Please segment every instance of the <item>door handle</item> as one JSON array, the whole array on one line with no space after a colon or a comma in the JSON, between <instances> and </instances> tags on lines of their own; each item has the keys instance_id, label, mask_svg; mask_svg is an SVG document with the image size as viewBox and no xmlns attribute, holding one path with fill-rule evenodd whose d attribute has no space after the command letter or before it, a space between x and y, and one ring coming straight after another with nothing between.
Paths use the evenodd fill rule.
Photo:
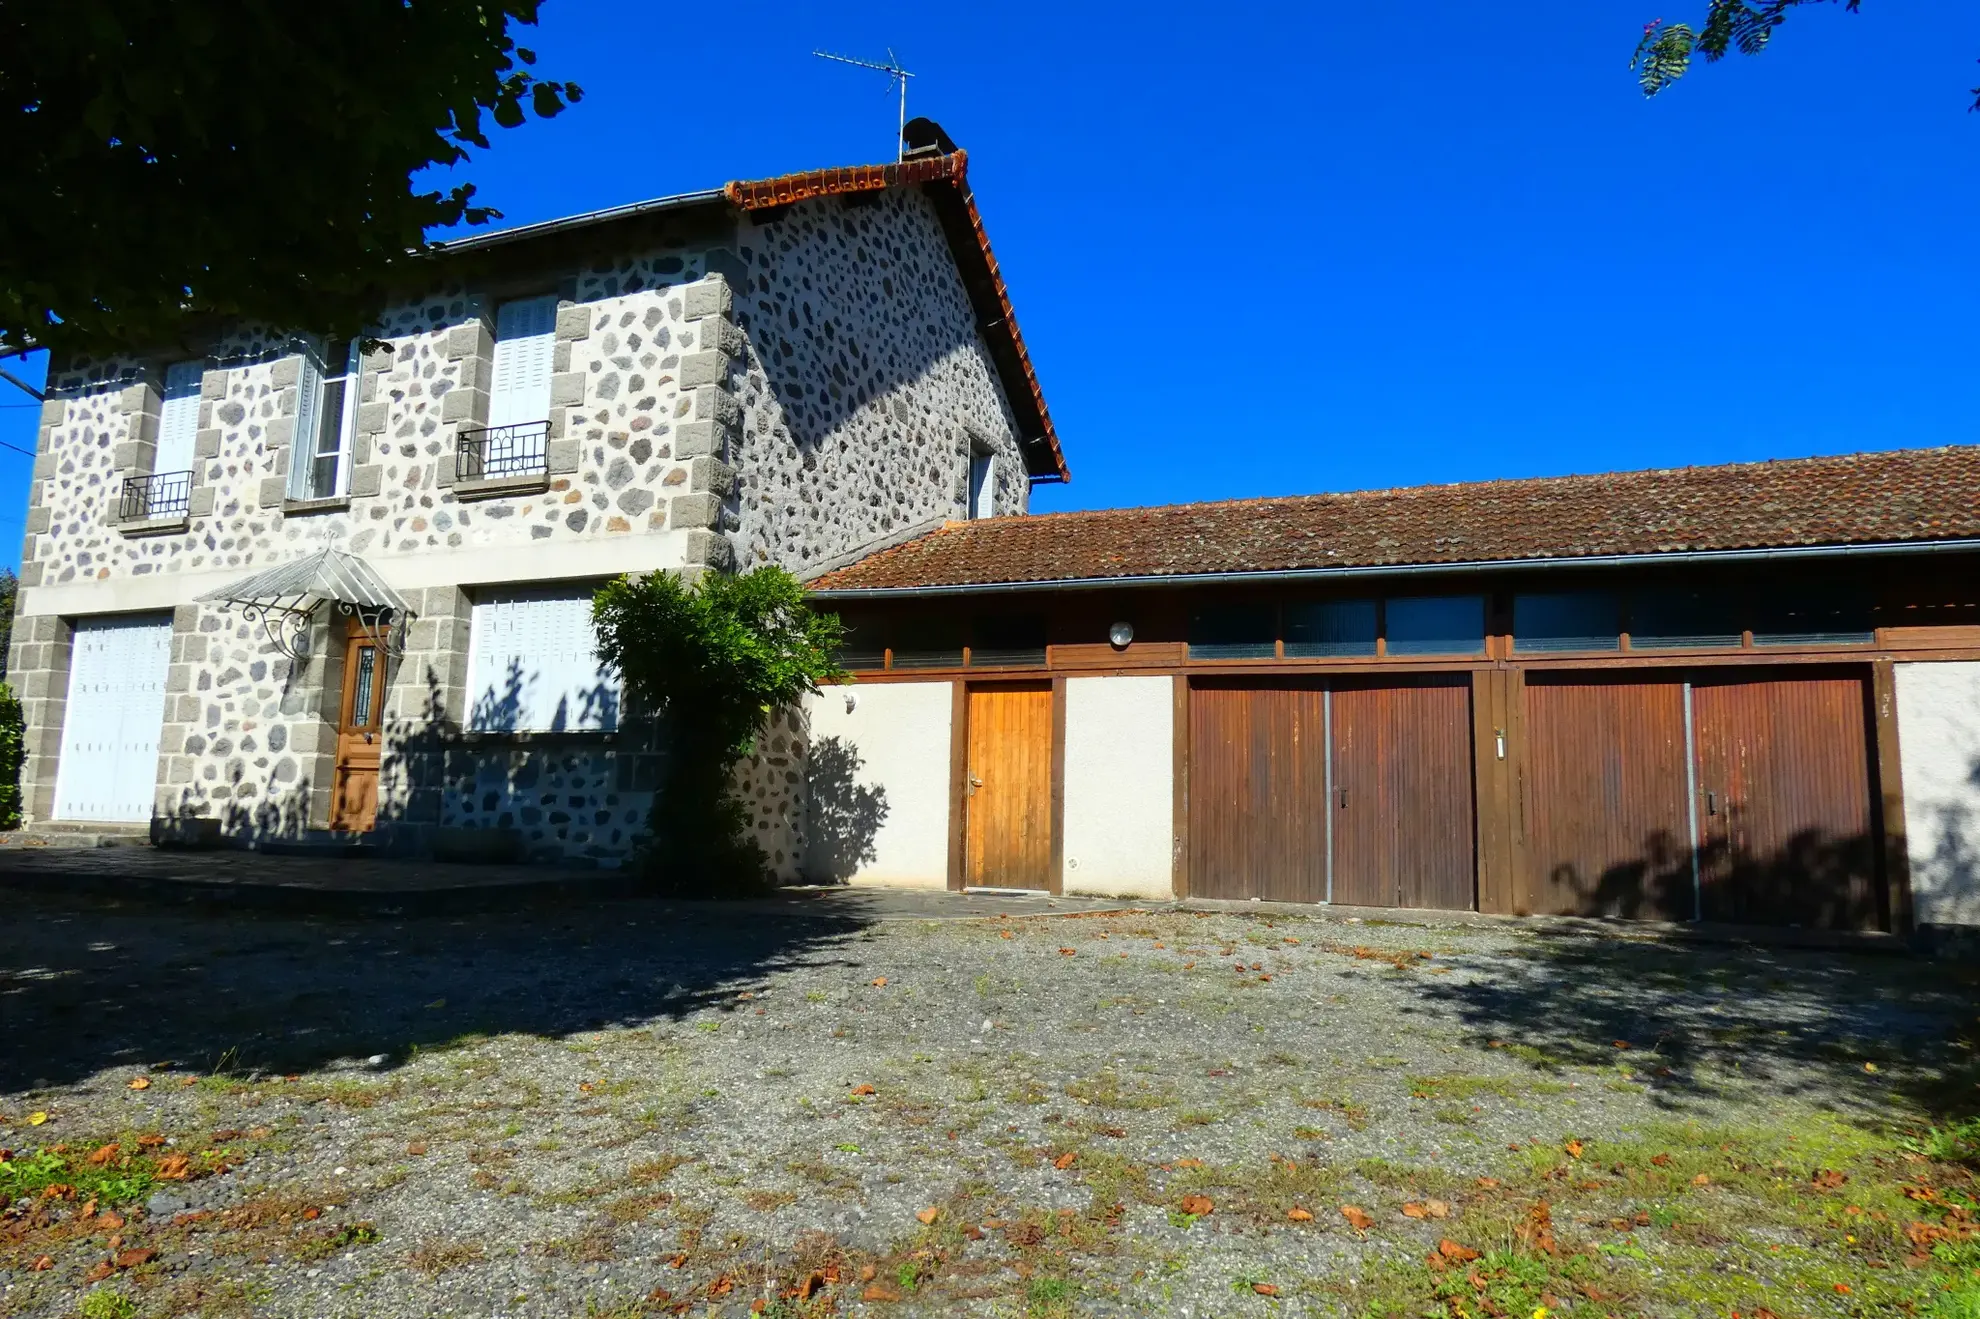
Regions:
<instances>
[{"instance_id":1,"label":"door handle","mask_svg":"<svg viewBox=\"0 0 1980 1319\"><path fill-rule=\"evenodd\" d=\"M982 786L982 780L974 775L969 775L967 781L967 795L973 795L974 791Z\"/></svg>"},{"instance_id":2,"label":"door handle","mask_svg":"<svg viewBox=\"0 0 1980 1319\"><path fill-rule=\"evenodd\" d=\"M1716 815L1716 800L1714 791L1707 790L1706 794L1707 800L1707 810L1708 816L1712 815Z\"/></svg>"},{"instance_id":3,"label":"door handle","mask_svg":"<svg viewBox=\"0 0 1980 1319\"><path fill-rule=\"evenodd\" d=\"M1344 788L1339 790L1339 809L1346 810L1348 805L1348 791Z\"/></svg>"}]
</instances>

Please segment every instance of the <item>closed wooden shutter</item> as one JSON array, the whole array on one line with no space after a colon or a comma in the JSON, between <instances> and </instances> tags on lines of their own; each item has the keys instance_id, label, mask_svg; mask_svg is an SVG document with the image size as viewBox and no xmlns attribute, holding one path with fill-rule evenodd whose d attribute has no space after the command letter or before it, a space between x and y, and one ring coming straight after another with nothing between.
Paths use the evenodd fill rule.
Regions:
<instances>
[{"instance_id":1,"label":"closed wooden shutter","mask_svg":"<svg viewBox=\"0 0 1980 1319\"><path fill-rule=\"evenodd\" d=\"M174 364L166 372L159 431L153 467L155 473L181 472L191 470L198 427L200 398L204 368L203 362L191 361Z\"/></svg>"},{"instance_id":2,"label":"closed wooden shutter","mask_svg":"<svg viewBox=\"0 0 1980 1319\"><path fill-rule=\"evenodd\" d=\"M1327 900L1326 692L1317 687L1277 687L1211 680L1199 682L1190 695L1190 803L1191 893L1197 897L1314 902Z\"/></svg>"},{"instance_id":3,"label":"closed wooden shutter","mask_svg":"<svg viewBox=\"0 0 1980 1319\"><path fill-rule=\"evenodd\" d=\"M591 618L591 591L562 588L505 590L484 595L473 607L470 658L469 727L481 731L543 731L608 730L618 725L619 688L616 676L599 661Z\"/></svg>"},{"instance_id":4,"label":"closed wooden shutter","mask_svg":"<svg viewBox=\"0 0 1980 1319\"><path fill-rule=\"evenodd\" d=\"M170 614L80 619L76 622L55 797L54 818L111 822L140 822L152 818L172 630Z\"/></svg>"},{"instance_id":5,"label":"closed wooden shutter","mask_svg":"<svg viewBox=\"0 0 1980 1319\"><path fill-rule=\"evenodd\" d=\"M550 414L550 379L553 361L556 300L550 296L503 303L498 309L490 400L489 426L495 427L545 421Z\"/></svg>"},{"instance_id":6,"label":"closed wooden shutter","mask_svg":"<svg viewBox=\"0 0 1980 1319\"><path fill-rule=\"evenodd\" d=\"M287 492L291 499L306 499L310 497L310 473L322 420L324 380L323 373L314 353L306 350L300 354L297 380L298 400L295 430L290 450Z\"/></svg>"}]
</instances>

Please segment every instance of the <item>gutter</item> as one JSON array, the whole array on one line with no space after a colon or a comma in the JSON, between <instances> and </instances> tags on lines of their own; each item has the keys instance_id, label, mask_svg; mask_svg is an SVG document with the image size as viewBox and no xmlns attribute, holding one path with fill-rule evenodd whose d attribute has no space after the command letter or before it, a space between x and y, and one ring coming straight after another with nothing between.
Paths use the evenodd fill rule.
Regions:
<instances>
[{"instance_id":1,"label":"gutter","mask_svg":"<svg viewBox=\"0 0 1980 1319\"><path fill-rule=\"evenodd\" d=\"M559 233L588 226L730 200L725 190L717 188L617 206L520 226L515 228L430 243L429 251L435 253L452 253L486 248Z\"/></svg>"},{"instance_id":2,"label":"gutter","mask_svg":"<svg viewBox=\"0 0 1980 1319\"><path fill-rule=\"evenodd\" d=\"M1027 582L905 587L817 589L810 594L820 600L896 599L914 597L1215 584L1261 584L1372 577L1392 577L1570 568L1607 568L1678 564L1710 564L1864 558L1980 551L1980 536L1952 540L1905 542L1877 542L1849 545L1463 561L1453 563L1322 567L1267 571L1215 572L1117 577L1093 577Z\"/></svg>"}]
</instances>

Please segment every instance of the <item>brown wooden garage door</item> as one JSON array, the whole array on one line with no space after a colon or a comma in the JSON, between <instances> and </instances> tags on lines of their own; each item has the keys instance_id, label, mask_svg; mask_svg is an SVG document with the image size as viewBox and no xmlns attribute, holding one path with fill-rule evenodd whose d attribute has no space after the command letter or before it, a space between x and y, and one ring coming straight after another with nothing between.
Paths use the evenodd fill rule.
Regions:
<instances>
[{"instance_id":1,"label":"brown wooden garage door","mask_svg":"<svg viewBox=\"0 0 1980 1319\"><path fill-rule=\"evenodd\" d=\"M1526 680L1526 753L1519 800L1532 907L1539 912L1855 929L1888 928L1877 859L1866 681L1858 671L1658 677L1528 673Z\"/></svg>"},{"instance_id":2,"label":"brown wooden garage door","mask_svg":"<svg viewBox=\"0 0 1980 1319\"><path fill-rule=\"evenodd\" d=\"M1460 678L1406 684L1301 686L1198 680L1190 695L1189 839L1191 892L1204 897L1470 909L1475 903L1475 878L1468 681Z\"/></svg>"}]
</instances>

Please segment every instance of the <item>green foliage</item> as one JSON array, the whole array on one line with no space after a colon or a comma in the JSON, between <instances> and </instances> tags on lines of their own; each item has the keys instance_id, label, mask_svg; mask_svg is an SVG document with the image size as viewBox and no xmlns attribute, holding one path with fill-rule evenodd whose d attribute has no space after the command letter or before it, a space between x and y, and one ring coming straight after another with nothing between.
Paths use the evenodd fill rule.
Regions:
<instances>
[{"instance_id":1,"label":"green foliage","mask_svg":"<svg viewBox=\"0 0 1980 1319\"><path fill-rule=\"evenodd\" d=\"M1694 55L1701 54L1712 63L1733 52L1751 56L1763 50L1790 10L1807 3L1834 3L1838 0L1710 0L1704 26L1698 30L1685 23L1666 24L1660 19L1646 24L1631 63L1646 96L1654 96L1687 73ZM1840 0L1849 11L1857 11L1861 0Z\"/></svg>"},{"instance_id":2,"label":"green foliage","mask_svg":"<svg viewBox=\"0 0 1980 1319\"><path fill-rule=\"evenodd\" d=\"M79 1305L79 1312L83 1319L133 1319L138 1313L138 1307L130 1297L122 1292L106 1288L99 1288L86 1294Z\"/></svg>"},{"instance_id":3,"label":"green foliage","mask_svg":"<svg viewBox=\"0 0 1980 1319\"><path fill-rule=\"evenodd\" d=\"M666 572L616 579L598 591L593 610L601 657L622 676L628 706L662 721L668 750L653 810L650 867L665 890L681 894L722 895L752 891L763 885L766 858L749 834L749 809L734 791L734 773L774 713L828 682L845 676L835 657L844 632L836 616L815 613L806 604L802 584L781 568L765 566L739 576L707 574L691 586Z\"/></svg>"},{"instance_id":4,"label":"green foliage","mask_svg":"<svg viewBox=\"0 0 1980 1319\"><path fill-rule=\"evenodd\" d=\"M344 337L360 333L425 244L428 228L485 222L499 213L473 203L473 185L415 193L412 175L465 163L469 147L487 148L486 121L505 128L558 113L583 94L574 84L538 80L527 70L536 56L511 40L510 24L534 25L540 0L373 0L353 5L307 5L278 0L68 0L0 6L0 136L8 145L0 181L0 343L66 352L187 346L201 322L241 319Z\"/></svg>"},{"instance_id":5,"label":"green foliage","mask_svg":"<svg viewBox=\"0 0 1980 1319\"><path fill-rule=\"evenodd\" d=\"M22 1153L0 1164L0 1196L16 1200L37 1196L50 1186L71 1186L78 1201L94 1199L105 1206L139 1200L148 1196L157 1184L154 1166L144 1159L119 1156L103 1164L92 1164L80 1155L44 1149L31 1154Z\"/></svg>"},{"instance_id":6,"label":"green foliage","mask_svg":"<svg viewBox=\"0 0 1980 1319\"><path fill-rule=\"evenodd\" d=\"M23 720L22 706L8 683L0 682L0 829L14 829L20 827L20 775L24 757Z\"/></svg>"},{"instance_id":7,"label":"green foliage","mask_svg":"<svg viewBox=\"0 0 1980 1319\"><path fill-rule=\"evenodd\" d=\"M1937 1162L1964 1163L1980 1166L1980 1118L1970 1118L1964 1121L1943 1127L1932 1127L1923 1136L1904 1142L1908 1148Z\"/></svg>"}]
</instances>

